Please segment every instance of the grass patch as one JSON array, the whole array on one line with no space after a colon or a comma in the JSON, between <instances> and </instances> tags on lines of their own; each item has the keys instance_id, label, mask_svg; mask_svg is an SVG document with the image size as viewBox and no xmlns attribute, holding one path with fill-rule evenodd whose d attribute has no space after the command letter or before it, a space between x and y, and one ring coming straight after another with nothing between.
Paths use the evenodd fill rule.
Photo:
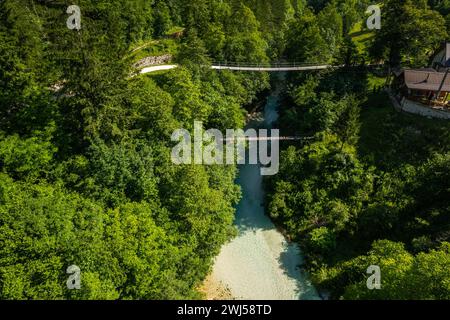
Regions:
<instances>
[{"instance_id":1,"label":"grass patch","mask_svg":"<svg viewBox=\"0 0 450 320\"><path fill-rule=\"evenodd\" d=\"M368 45L371 41L374 38L375 34L372 30L368 30L368 29L364 27L363 22L360 22L356 24L350 32L350 36L355 44L359 54L363 55L367 55L367 51Z\"/></svg>"},{"instance_id":2,"label":"grass patch","mask_svg":"<svg viewBox=\"0 0 450 320\"><path fill-rule=\"evenodd\" d=\"M371 74L368 74L367 80L368 84L368 90L373 90L385 85L386 81L386 77L382 77Z\"/></svg>"}]
</instances>

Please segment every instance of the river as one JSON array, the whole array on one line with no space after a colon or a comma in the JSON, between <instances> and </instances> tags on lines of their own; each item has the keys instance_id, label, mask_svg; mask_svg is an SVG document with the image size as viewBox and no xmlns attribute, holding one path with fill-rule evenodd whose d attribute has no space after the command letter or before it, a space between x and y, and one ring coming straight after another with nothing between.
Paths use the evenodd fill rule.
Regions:
<instances>
[{"instance_id":1,"label":"river","mask_svg":"<svg viewBox=\"0 0 450 320\"><path fill-rule=\"evenodd\" d=\"M317 292L308 279L308 275L299 268L303 261L301 250L297 244L288 242L285 238L277 229L265 212L263 204L264 198L263 183L259 165L242 165L239 169L239 176L237 181L242 189L242 198L237 208L235 223L239 233L237 237L222 247L220 254L216 258L211 277L218 283L227 288L234 299L261 300L278 300L319 299ZM265 108L263 117L248 124L252 127L262 127L270 128L272 123L277 120L278 115L277 110L279 103L279 93L283 85L284 74L278 73L277 85L268 98Z\"/></svg>"}]
</instances>

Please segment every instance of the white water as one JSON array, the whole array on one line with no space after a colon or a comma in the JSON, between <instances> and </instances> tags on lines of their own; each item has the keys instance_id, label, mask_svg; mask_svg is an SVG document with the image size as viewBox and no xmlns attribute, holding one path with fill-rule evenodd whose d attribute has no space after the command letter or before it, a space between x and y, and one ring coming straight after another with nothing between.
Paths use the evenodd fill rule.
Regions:
<instances>
[{"instance_id":1,"label":"white water","mask_svg":"<svg viewBox=\"0 0 450 320\"><path fill-rule=\"evenodd\" d=\"M307 279L307 275L298 268L303 263L301 252L298 245L288 242L276 228L264 211L263 203L264 195L259 165L242 165L240 169L238 181L242 189L243 197L238 207L235 223L239 231L239 235L229 243L222 247L221 253L216 259L212 274L213 278L229 288L233 296L237 299L260 300L280 300L319 299L317 292ZM268 99L264 115L265 119L264 126L269 127L278 117L277 111L279 88L276 89Z\"/></svg>"}]
</instances>

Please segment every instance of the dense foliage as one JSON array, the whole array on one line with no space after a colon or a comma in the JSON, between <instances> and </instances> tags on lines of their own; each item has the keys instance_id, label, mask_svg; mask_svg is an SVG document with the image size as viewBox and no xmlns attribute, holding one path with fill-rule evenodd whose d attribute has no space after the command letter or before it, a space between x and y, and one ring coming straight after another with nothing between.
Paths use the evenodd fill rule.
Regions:
<instances>
[{"instance_id":1,"label":"dense foliage","mask_svg":"<svg viewBox=\"0 0 450 320\"><path fill-rule=\"evenodd\" d=\"M450 211L450 122L395 112L386 94L378 89L386 82L381 69L373 73L365 68L345 68L340 70L290 76L278 125L290 134L315 137L302 143L285 144L282 152L280 173L267 181L268 195L267 207L271 217L280 223L294 239L300 242L307 256L306 268L311 272L315 284L336 299L450 299L449 277ZM310 35L315 39L310 43L304 30L292 48L304 45L300 54L313 50L315 57L329 56L347 63L361 61L361 56L374 62L386 61L389 66L427 66L429 57L447 36L444 25L449 1L434 1L429 7L425 1L401 0L383 1L383 24L380 31L371 32L363 29L343 35L341 54L326 49L327 41L320 41L323 36L316 25L322 15L333 12L336 1L323 1L317 14L309 13L300 19L300 26L309 20ZM371 265L377 265L381 267L382 290L368 290L366 286L366 270ZM371 34L360 51L356 50L361 34Z\"/></svg>"},{"instance_id":2,"label":"dense foliage","mask_svg":"<svg viewBox=\"0 0 450 320\"><path fill-rule=\"evenodd\" d=\"M365 62L386 62L390 66L425 66L428 58L450 31L450 2L446 0L381 0L384 12L383 29L375 33L362 28L369 0L151 0L76 0L82 11L81 31L67 29L67 1L0 0L0 299L199 299L198 290L221 246L236 233L232 223L240 192L235 180L237 169L233 166L176 166L170 161L171 133L178 128L192 129L194 121L203 121L205 128L243 128L247 107L269 86L269 77L266 73L216 72L207 67L213 62L240 62L264 64L277 60L355 65ZM385 82L362 67L337 70L299 74L289 77L279 124L285 134L312 136L313 140L283 145L280 174L267 181L268 212L305 249L307 265L315 284L331 292L331 298L392 298L449 299L450 185L450 124L394 112L385 94L376 90ZM143 57L171 53L179 69L137 77L133 64ZM366 267L374 263L383 268L383 290L369 292L365 287ZM68 290L66 268L71 265L78 265L82 272L82 290Z\"/></svg>"},{"instance_id":3,"label":"dense foliage","mask_svg":"<svg viewBox=\"0 0 450 320\"><path fill-rule=\"evenodd\" d=\"M209 270L213 258L221 247L235 232L232 226L235 205L239 198L239 189L234 183L236 168L232 166L174 166L170 160L172 130L181 128L192 129L194 120L203 121L205 127L239 128L244 126L245 112L242 106L250 103L260 91L268 87L268 76L264 74L242 74L210 71L207 67L211 60L263 62L277 51L270 51L266 41L281 34L263 35L259 21L252 10L241 1L162 1L86 0L74 1L82 10L82 27L80 32L66 28L67 1L3 0L0 4L0 299L170 299L199 297L197 288ZM134 61L153 53L170 53L181 65L179 69L154 75L132 77ZM75 264L82 270L82 290L69 291L66 286L66 268ZM175 40L169 37L177 28L184 31L184 37ZM276 13L279 19L286 19L281 11Z\"/></svg>"}]
</instances>

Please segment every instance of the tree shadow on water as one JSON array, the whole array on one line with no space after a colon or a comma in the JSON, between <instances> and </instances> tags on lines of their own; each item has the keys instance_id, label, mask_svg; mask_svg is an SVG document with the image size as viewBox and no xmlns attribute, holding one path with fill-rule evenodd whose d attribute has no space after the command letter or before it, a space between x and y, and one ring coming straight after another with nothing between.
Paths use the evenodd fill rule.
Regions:
<instances>
[{"instance_id":1,"label":"tree shadow on water","mask_svg":"<svg viewBox=\"0 0 450 320\"><path fill-rule=\"evenodd\" d=\"M309 280L308 275L302 268L303 262L303 258L300 249L297 244L293 243L288 243L285 239L283 245L283 250L280 255L279 258L280 267L288 278L295 280L296 285L295 292L299 299L304 300L313 300L320 299L316 290Z\"/></svg>"}]
</instances>

